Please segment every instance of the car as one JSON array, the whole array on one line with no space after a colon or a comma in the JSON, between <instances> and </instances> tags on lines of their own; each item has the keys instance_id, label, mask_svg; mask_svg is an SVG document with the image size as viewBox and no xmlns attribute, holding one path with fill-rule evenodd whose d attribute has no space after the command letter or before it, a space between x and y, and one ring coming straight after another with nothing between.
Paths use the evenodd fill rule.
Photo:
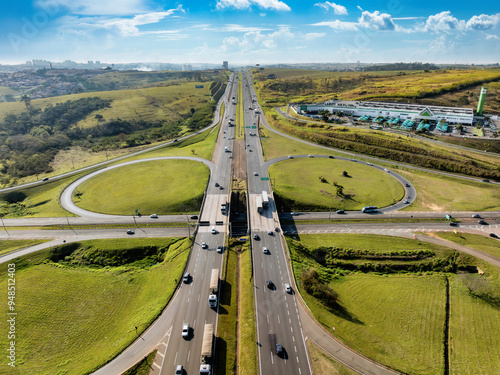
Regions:
<instances>
[{"instance_id":1,"label":"car","mask_svg":"<svg viewBox=\"0 0 500 375\"><path fill-rule=\"evenodd\" d=\"M291 154L290 156L289 154L288 159L293 159L294 158Z\"/></svg>"},{"instance_id":2,"label":"car","mask_svg":"<svg viewBox=\"0 0 500 375\"><path fill-rule=\"evenodd\" d=\"M263 247L263 253L266 254L270 254L270 252L268 248L267 247Z\"/></svg>"},{"instance_id":3,"label":"car","mask_svg":"<svg viewBox=\"0 0 500 375\"><path fill-rule=\"evenodd\" d=\"M341 209L340 209L335 212L338 214L344 214L345 212L345 210Z\"/></svg>"},{"instance_id":4,"label":"car","mask_svg":"<svg viewBox=\"0 0 500 375\"><path fill-rule=\"evenodd\" d=\"M268 230L268 234L272 236L274 235L274 232L272 230Z\"/></svg>"},{"instance_id":5,"label":"car","mask_svg":"<svg viewBox=\"0 0 500 375\"><path fill-rule=\"evenodd\" d=\"M449 225L452 226L458 226L458 223L456 222L450 222Z\"/></svg>"},{"instance_id":6,"label":"car","mask_svg":"<svg viewBox=\"0 0 500 375\"><path fill-rule=\"evenodd\" d=\"M182 337L186 339L187 338L188 338L190 330L190 325L188 323L184 323L182 329Z\"/></svg>"},{"instance_id":7,"label":"car","mask_svg":"<svg viewBox=\"0 0 500 375\"><path fill-rule=\"evenodd\" d=\"M132 235L136 233L132 230L127 230L127 232L126 233L130 235Z\"/></svg>"},{"instance_id":8,"label":"car","mask_svg":"<svg viewBox=\"0 0 500 375\"><path fill-rule=\"evenodd\" d=\"M231 159L232 159L232 155L229 155L228 158Z\"/></svg>"},{"instance_id":9,"label":"car","mask_svg":"<svg viewBox=\"0 0 500 375\"><path fill-rule=\"evenodd\" d=\"M484 179L481 181L488 183L491 181L488 179Z\"/></svg>"},{"instance_id":10,"label":"car","mask_svg":"<svg viewBox=\"0 0 500 375\"><path fill-rule=\"evenodd\" d=\"M296 212L291 212L292 217L293 216L295 216L300 215Z\"/></svg>"},{"instance_id":11,"label":"car","mask_svg":"<svg viewBox=\"0 0 500 375\"><path fill-rule=\"evenodd\" d=\"M254 176L258 176L258 173L256 172L253 173Z\"/></svg>"},{"instance_id":12,"label":"car","mask_svg":"<svg viewBox=\"0 0 500 375\"><path fill-rule=\"evenodd\" d=\"M478 214L474 214L473 216L472 214L472 218L480 218L482 217Z\"/></svg>"},{"instance_id":13,"label":"car","mask_svg":"<svg viewBox=\"0 0 500 375\"><path fill-rule=\"evenodd\" d=\"M357 162L357 160L353 158L349 159L354 162Z\"/></svg>"},{"instance_id":14,"label":"car","mask_svg":"<svg viewBox=\"0 0 500 375\"><path fill-rule=\"evenodd\" d=\"M216 250L217 250L218 253L222 253L223 251L223 249L221 245L218 245Z\"/></svg>"},{"instance_id":15,"label":"car","mask_svg":"<svg viewBox=\"0 0 500 375\"><path fill-rule=\"evenodd\" d=\"M174 139L173 142L178 142L178 139Z\"/></svg>"},{"instance_id":16,"label":"car","mask_svg":"<svg viewBox=\"0 0 500 375\"><path fill-rule=\"evenodd\" d=\"M178 365L176 368L175 375L183 375L184 372L183 367L182 365Z\"/></svg>"},{"instance_id":17,"label":"car","mask_svg":"<svg viewBox=\"0 0 500 375\"><path fill-rule=\"evenodd\" d=\"M284 354L284 350L283 346L279 343L277 343L276 346L276 353L279 357L280 356Z\"/></svg>"},{"instance_id":18,"label":"car","mask_svg":"<svg viewBox=\"0 0 500 375\"><path fill-rule=\"evenodd\" d=\"M202 249L207 249L208 247L208 245L204 242L202 242L201 245Z\"/></svg>"},{"instance_id":19,"label":"car","mask_svg":"<svg viewBox=\"0 0 500 375\"><path fill-rule=\"evenodd\" d=\"M250 144L247 144L247 147L250 147Z\"/></svg>"},{"instance_id":20,"label":"car","mask_svg":"<svg viewBox=\"0 0 500 375\"><path fill-rule=\"evenodd\" d=\"M292 290L291 286L287 283L285 285L285 292L291 294L292 294Z\"/></svg>"},{"instance_id":21,"label":"car","mask_svg":"<svg viewBox=\"0 0 500 375\"><path fill-rule=\"evenodd\" d=\"M333 155L329 155L328 158L334 159L335 157Z\"/></svg>"},{"instance_id":22,"label":"car","mask_svg":"<svg viewBox=\"0 0 500 375\"><path fill-rule=\"evenodd\" d=\"M46 177L41 180L43 181L48 181L49 179L50 178Z\"/></svg>"},{"instance_id":23,"label":"car","mask_svg":"<svg viewBox=\"0 0 500 375\"><path fill-rule=\"evenodd\" d=\"M254 240L259 240L260 238L258 234L254 234L253 237Z\"/></svg>"},{"instance_id":24,"label":"car","mask_svg":"<svg viewBox=\"0 0 500 375\"><path fill-rule=\"evenodd\" d=\"M273 290L274 289L274 285L272 281L271 280L267 280L266 283L266 284L268 288Z\"/></svg>"},{"instance_id":25,"label":"car","mask_svg":"<svg viewBox=\"0 0 500 375\"><path fill-rule=\"evenodd\" d=\"M190 219L195 220L199 219L198 218L198 216L197 215L194 215L190 216Z\"/></svg>"},{"instance_id":26,"label":"car","mask_svg":"<svg viewBox=\"0 0 500 375\"><path fill-rule=\"evenodd\" d=\"M314 156L315 155L309 154L308 157L313 158Z\"/></svg>"},{"instance_id":27,"label":"car","mask_svg":"<svg viewBox=\"0 0 500 375\"><path fill-rule=\"evenodd\" d=\"M279 227L275 227L275 231L278 232L280 231L280 228Z\"/></svg>"},{"instance_id":28,"label":"car","mask_svg":"<svg viewBox=\"0 0 500 375\"><path fill-rule=\"evenodd\" d=\"M215 226L212 226L211 231L212 234L217 234L217 230L216 230Z\"/></svg>"},{"instance_id":29,"label":"car","mask_svg":"<svg viewBox=\"0 0 500 375\"><path fill-rule=\"evenodd\" d=\"M219 187L219 183L217 182L215 182L215 187Z\"/></svg>"},{"instance_id":30,"label":"car","mask_svg":"<svg viewBox=\"0 0 500 375\"><path fill-rule=\"evenodd\" d=\"M404 203L405 204L409 204L410 202L408 199L404 200L403 204Z\"/></svg>"},{"instance_id":31,"label":"car","mask_svg":"<svg viewBox=\"0 0 500 375\"><path fill-rule=\"evenodd\" d=\"M223 190L224 188L221 184L219 187L219 190Z\"/></svg>"},{"instance_id":32,"label":"car","mask_svg":"<svg viewBox=\"0 0 500 375\"><path fill-rule=\"evenodd\" d=\"M367 165L372 166L373 166L373 163L369 162L368 161Z\"/></svg>"},{"instance_id":33,"label":"car","mask_svg":"<svg viewBox=\"0 0 500 375\"><path fill-rule=\"evenodd\" d=\"M484 225L488 225L487 222L481 219L481 220L478 221L479 224Z\"/></svg>"},{"instance_id":34,"label":"car","mask_svg":"<svg viewBox=\"0 0 500 375\"><path fill-rule=\"evenodd\" d=\"M386 168L384 168L385 173L386 172L388 172L390 171Z\"/></svg>"},{"instance_id":35,"label":"car","mask_svg":"<svg viewBox=\"0 0 500 375\"><path fill-rule=\"evenodd\" d=\"M189 272L185 273L183 277L183 281L184 283L188 283L190 279L190 277L191 277Z\"/></svg>"},{"instance_id":36,"label":"car","mask_svg":"<svg viewBox=\"0 0 500 375\"><path fill-rule=\"evenodd\" d=\"M150 219L151 218L157 219L158 217L158 215L157 214L154 214L150 215Z\"/></svg>"},{"instance_id":37,"label":"car","mask_svg":"<svg viewBox=\"0 0 500 375\"><path fill-rule=\"evenodd\" d=\"M407 187L408 187L412 186L408 183L405 183L406 188Z\"/></svg>"},{"instance_id":38,"label":"car","mask_svg":"<svg viewBox=\"0 0 500 375\"><path fill-rule=\"evenodd\" d=\"M489 236L493 238L499 238L499 236L498 235L494 233L490 233Z\"/></svg>"}]
</instances>

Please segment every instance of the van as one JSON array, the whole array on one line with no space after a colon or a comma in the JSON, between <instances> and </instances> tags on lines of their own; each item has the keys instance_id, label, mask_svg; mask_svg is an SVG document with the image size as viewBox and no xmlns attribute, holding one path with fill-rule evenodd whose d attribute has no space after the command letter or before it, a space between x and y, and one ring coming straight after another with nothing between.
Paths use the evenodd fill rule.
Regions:
<instances>
[{"instance_id":1,"label":"van","mask_svg":"<svg viewBox=\"0 0 500 375\"><path fill-rule=\"evenodd\" d=\"M212 234L217 234L217 232L215 226L212 226L211 230Z\"/></svg>"}]
</instances>

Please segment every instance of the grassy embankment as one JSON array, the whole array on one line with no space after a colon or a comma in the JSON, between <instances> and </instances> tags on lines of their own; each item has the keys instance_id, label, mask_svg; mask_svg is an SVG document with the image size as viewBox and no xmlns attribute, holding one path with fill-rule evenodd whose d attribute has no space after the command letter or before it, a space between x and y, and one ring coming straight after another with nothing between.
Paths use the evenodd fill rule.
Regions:
<instances>
[{"instance_id":1,"label":"grassy embankment","mask_svg":"<svg viewBox=\"0 0 500 375\"><path fill-rule=\"evenodd\" d=\"M465 246L470 247L495 257L500 258L500 241L497 239L469 233L465 233L461 232L457 234L449 232L436 232L435 235L446 240L454 242Z\"/></svg>"},{"instance_id":2,"label":"grassy embankment","mask_svg":"<svg viewBox=\"0 0 500 375\"><path fill-rule=\"evenodd\" d=\"M68 244L21 257L16 259L16 307L20 317L16 327L17 367L9 368L4 360L0 365L0 374L87 373L104 364L119 353L142 333L162 311L171 297L182 274L187 259L190 241L186 239L129 239L85 241L78 244ZM7 277L5 267L0 271L2 288L6 289ZM1 337L2 346L6 347L7 335Z\"/></svg>"},{"instance_id":3,"label":"grassy embankment","mask_svg":"<svg viewBox=\"0 0 500 375\"><path fill-rule=\"evenodd\" d=\"M42 243L49 241L47 240L17 240L7 239L9 240L4 240L0 241L0 255L8 254L9 253L18 250L36 245Z\"/></svg>"},{"instance_id":4,"label":"grassy embankment","mask_svg":"<svg viewBox=\"0 0 500 375\"><path fill-rule=\"evenodd\" d=\"M188 160L161 160L159 161L151 161L120 167L98 175L82 184L75 192L74 200L77 205L87 210L104 213L120 215L133 214L137 208L141 214L164 214L194 212L198 213L209 176L209 168L203 164Z\"/></svg>"},{"instance_id":5,"label":"grassy embankment","mask_svg":"<svg viewBox=\"0 0 500 375\"><path fill-rule=\"evenodd\" d=\"M385 207L402 199L404 195L404 190L401 184L388 173L379 170L361 163L340 161L336 159L320 159L302 158L276 163L269 168L269 176L276 179L274 194L286 211L326 210L333 209L358 210L367 205L374 205L380 207ZM343 187L343 192L339 196L338 189L335 184ZM348 177L343 176L343 171L348 172ZM324 183L319 179L325 178Z\"/></svg>"},{"instance_id":6,"label":"grassy embankment","mask_svg":"<svg viewBox=\"0 0 500 375\"><path fill-rule=\"evenodd\" d=\"M311 362L312 371L316 374L341 375L354 375L359 374L346 366L337 361L330 356L326 353L318 346L312 342L308 340L307 345Z\"/></svg>"},{"instance_id":7,"label":"grassy embankment","mask_svg":"<svg viewBox=\"0 0 500 375\"><path fill-rule=\"evenodd\" d=\"M309 248L311 252L306 253L297 246L297 242L289 240L295 277L303 282L301 274L311 267L316 268L320 283L329 287L337 294L336 302L329 306L306 292L304 282L299 285L299 290L316 318L327 328L335 327L334 334L347 344L370 358L408 374L442 374L444 370L444 341L446 293L446 278L451 279L450 348L451 373L460 374L470 373L458 365L465 362L469 369L474 368L476 373L488 374L488 370L499 366L499 356L486 357L491 352L499 353L498 326L498 310L492 305L498 283L498 270L465 254L458 254L449 249L427 243L384 236L334 235L300 235L300 244ZM479 298L467 292L458 297L453 290L455 283L463 277L459 274L431 271L412 273L389 274L356 272L343 268L339 261L362 266L371 263L385 265L390 268L401 262L405 264L424 262L415 256L420 250L434 255L429 258L432 264L442 264L452 270L452 264L464 266L478 265L487 270L489 290ZM365 251L346 259L326 256L321 246ZM491 346L484 355L472 358L467 352L481 340ZM469 324L468 337L456 331L463 324ZM474 314L480 312L488 313L473 322ZM327 267L328 259L337 261L336 266ZM465 278L478 276L465 273ZM409 258L403 259L401 254L407 254ZM381 252L387 253L380 259Z\"/></svg>"},{"instance_id":8,"label":"grassy embankment","mask_svg":"<svg viewBox=\"0 0 500 375\"><path fill-rule=\"evenodd\" d=\"M226 312L220 315L217 341L217 374L231 373L245 375L256 375L258 371L256 342L254 306L251 284L251 253L248 242L243 244L231 239L225 254L225 279L221 299L221 311Z\"/></svg>"}]
</instances>

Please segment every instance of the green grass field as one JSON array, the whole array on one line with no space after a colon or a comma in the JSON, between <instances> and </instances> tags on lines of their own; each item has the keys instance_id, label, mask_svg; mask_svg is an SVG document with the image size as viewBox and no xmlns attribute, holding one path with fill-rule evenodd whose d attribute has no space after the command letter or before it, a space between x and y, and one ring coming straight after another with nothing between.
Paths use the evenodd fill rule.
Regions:
<instances>
[{"instance_id":1,"label":"green grass field","mask_svg":"<svg viewBox=\"0 0 500 375\"><path fill-rule=\"evenodd\" d=\"M4 240L0 241L0 255L2 255L21 249L36 245L42 243L49 241L47 240L17 240L7 239L9 240ZM11 228L8 229L11 230Z\"/></svg>"},{"instance_id":2,"label":"green grass field","mask_svg":"<svg viewBox=\"0 0 500 375\"><path fill-rule=\"evenodd\" d=\"M324 351L318 346L309 340L307 342L307 346L309 353L312 368L314 373L322 375L324 374L333 375L354 375L358 373L350 369L346 366L337 361L331 357Z\"/></svg>"},{"instance_id":3,"label":"green grass field","mask_svg":"<svg viewBox=\"0 0 500 375\"><path fill-rule=\"evenodd\" d=\"M363 206L372 205L384 207L403 199L404 191L400 183L389 174L360 163L343 161L335 159L313 158L288 160L274 164L269 168L269 176L276 179L275 193L284 198L295 202L292 207L306 207L327 210L331 208L336 209L360 210ZM336 183L344 187L343 193L351 198L337 196L337 189L333 184ZM319 180L321 176L329 182L325 184ZM342 176L343 171L347 171L350 177Z\"/></svg>"},{"instance_id":4,"label":"green grass field","mask_svg":"<svg viewBox=\"0 0 500 375\"><path fill-rule=\"evenodd\" d=\"M53 250L47 250L16 259L16 306L19 318L16 327L17 367L9 368L4 360L0 365L0 373L12 375L30 374L81 374L88 373L110 360L136 339L138 335L150 325L167 304L174 291L187 259L190 242L185 239L121 239L122 240L84 241L79 249L85 254L84 246L91 250L98 248L103 252L153 246L168 247L163 260L153 266L126 265L115 267L105 267L69 266L48 261L48 257L54 257ZM0 270L2 289L6 289L7 280L6 267ZM7 347L7 335L2 335L0 341L3 348Z\"/></svg>"},{"instance_id":5,"label":"green grass field","mask_svg":"<svg viewBox=\"0 0 500 375\"><path fill-rule=\"evenodd\" d=\"M187 160L165 160L163 161L152 161L120 167L97 176L83 183L77 190L82 193L81 200L75 199L75 203L85 209L97 212L125 215L132 215L137 208L141 214L150 214L154 213L161 214L191 212L198 211L209 176L209 169L203 164Z\"/></svg>"},{"instance_id":6,"label":"green grass field","mask_svg":"<svg viewBox=\"0 0 500 375\"><path fill-rule=\"evenodd\" d=\"M479 298L472 296L461 280L460 274L450 278L451 290L450 339L450 375L464 375L471 374L484 375L497 374L500 367L500 311L499 306L490 304ZM497 301L500 301L500 284L498 284L498 269L496 269L496 281ZM488 277L486 274L480 277Z\"/></svg>"},{"instance_id":7,"label":"green grass field","mask_svg":"<svg viewBox=\"0 0 500 375\"><path fill-rule=\"evenodd\" d=\"M435 232L437 236L447 240L452 241L465 246L471 247L487 254L500 258L500 240L480 235L473 234L460 232L459 235L449 232Z\"/></svg>"}]
</instances>

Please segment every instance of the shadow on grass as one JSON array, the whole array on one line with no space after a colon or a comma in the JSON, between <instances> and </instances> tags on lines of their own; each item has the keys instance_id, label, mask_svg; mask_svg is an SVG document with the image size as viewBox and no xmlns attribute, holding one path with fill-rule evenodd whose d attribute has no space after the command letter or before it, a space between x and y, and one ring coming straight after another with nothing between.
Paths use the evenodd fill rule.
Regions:
<instances>
[{"instance_id":1,"label":"shadow on grass","mask_svg":"<svg viewBox=\"0 0 500 375\"><path fill-rule=\"evenodd\" d=\"M32 208L42 206L50 202L51 202L52 199L50 199L40 202L37 203L30 206Z\"/></svg>"},{"instance_id":2,"label":"shadow on grass","mask_svg":"<svg viewBox=\"0 0 500 375\"><path fill-rule=\"evenodd\" d=\"M343 306L337 302L335 302L328 305L323 304L328 312L338 317L346 320L353 323L361 325L364 325L364 322L361 321L352 314Z\"/></svg>"},{"instance_id":3,"label":"shadow on grass","mask_svg":"<svg viewBox=\"0 0 500 375\"><path fill-rule=\"evenodd\" d=\"M217 336L216 341L215 375L223 375L227 373L233 373L235 372L229 371L227 372L228 369L226 369L228 359L227 356L227 344L225 340ZM234 368L231 370L235 370Z\"/></svg>"}]
</instances>

